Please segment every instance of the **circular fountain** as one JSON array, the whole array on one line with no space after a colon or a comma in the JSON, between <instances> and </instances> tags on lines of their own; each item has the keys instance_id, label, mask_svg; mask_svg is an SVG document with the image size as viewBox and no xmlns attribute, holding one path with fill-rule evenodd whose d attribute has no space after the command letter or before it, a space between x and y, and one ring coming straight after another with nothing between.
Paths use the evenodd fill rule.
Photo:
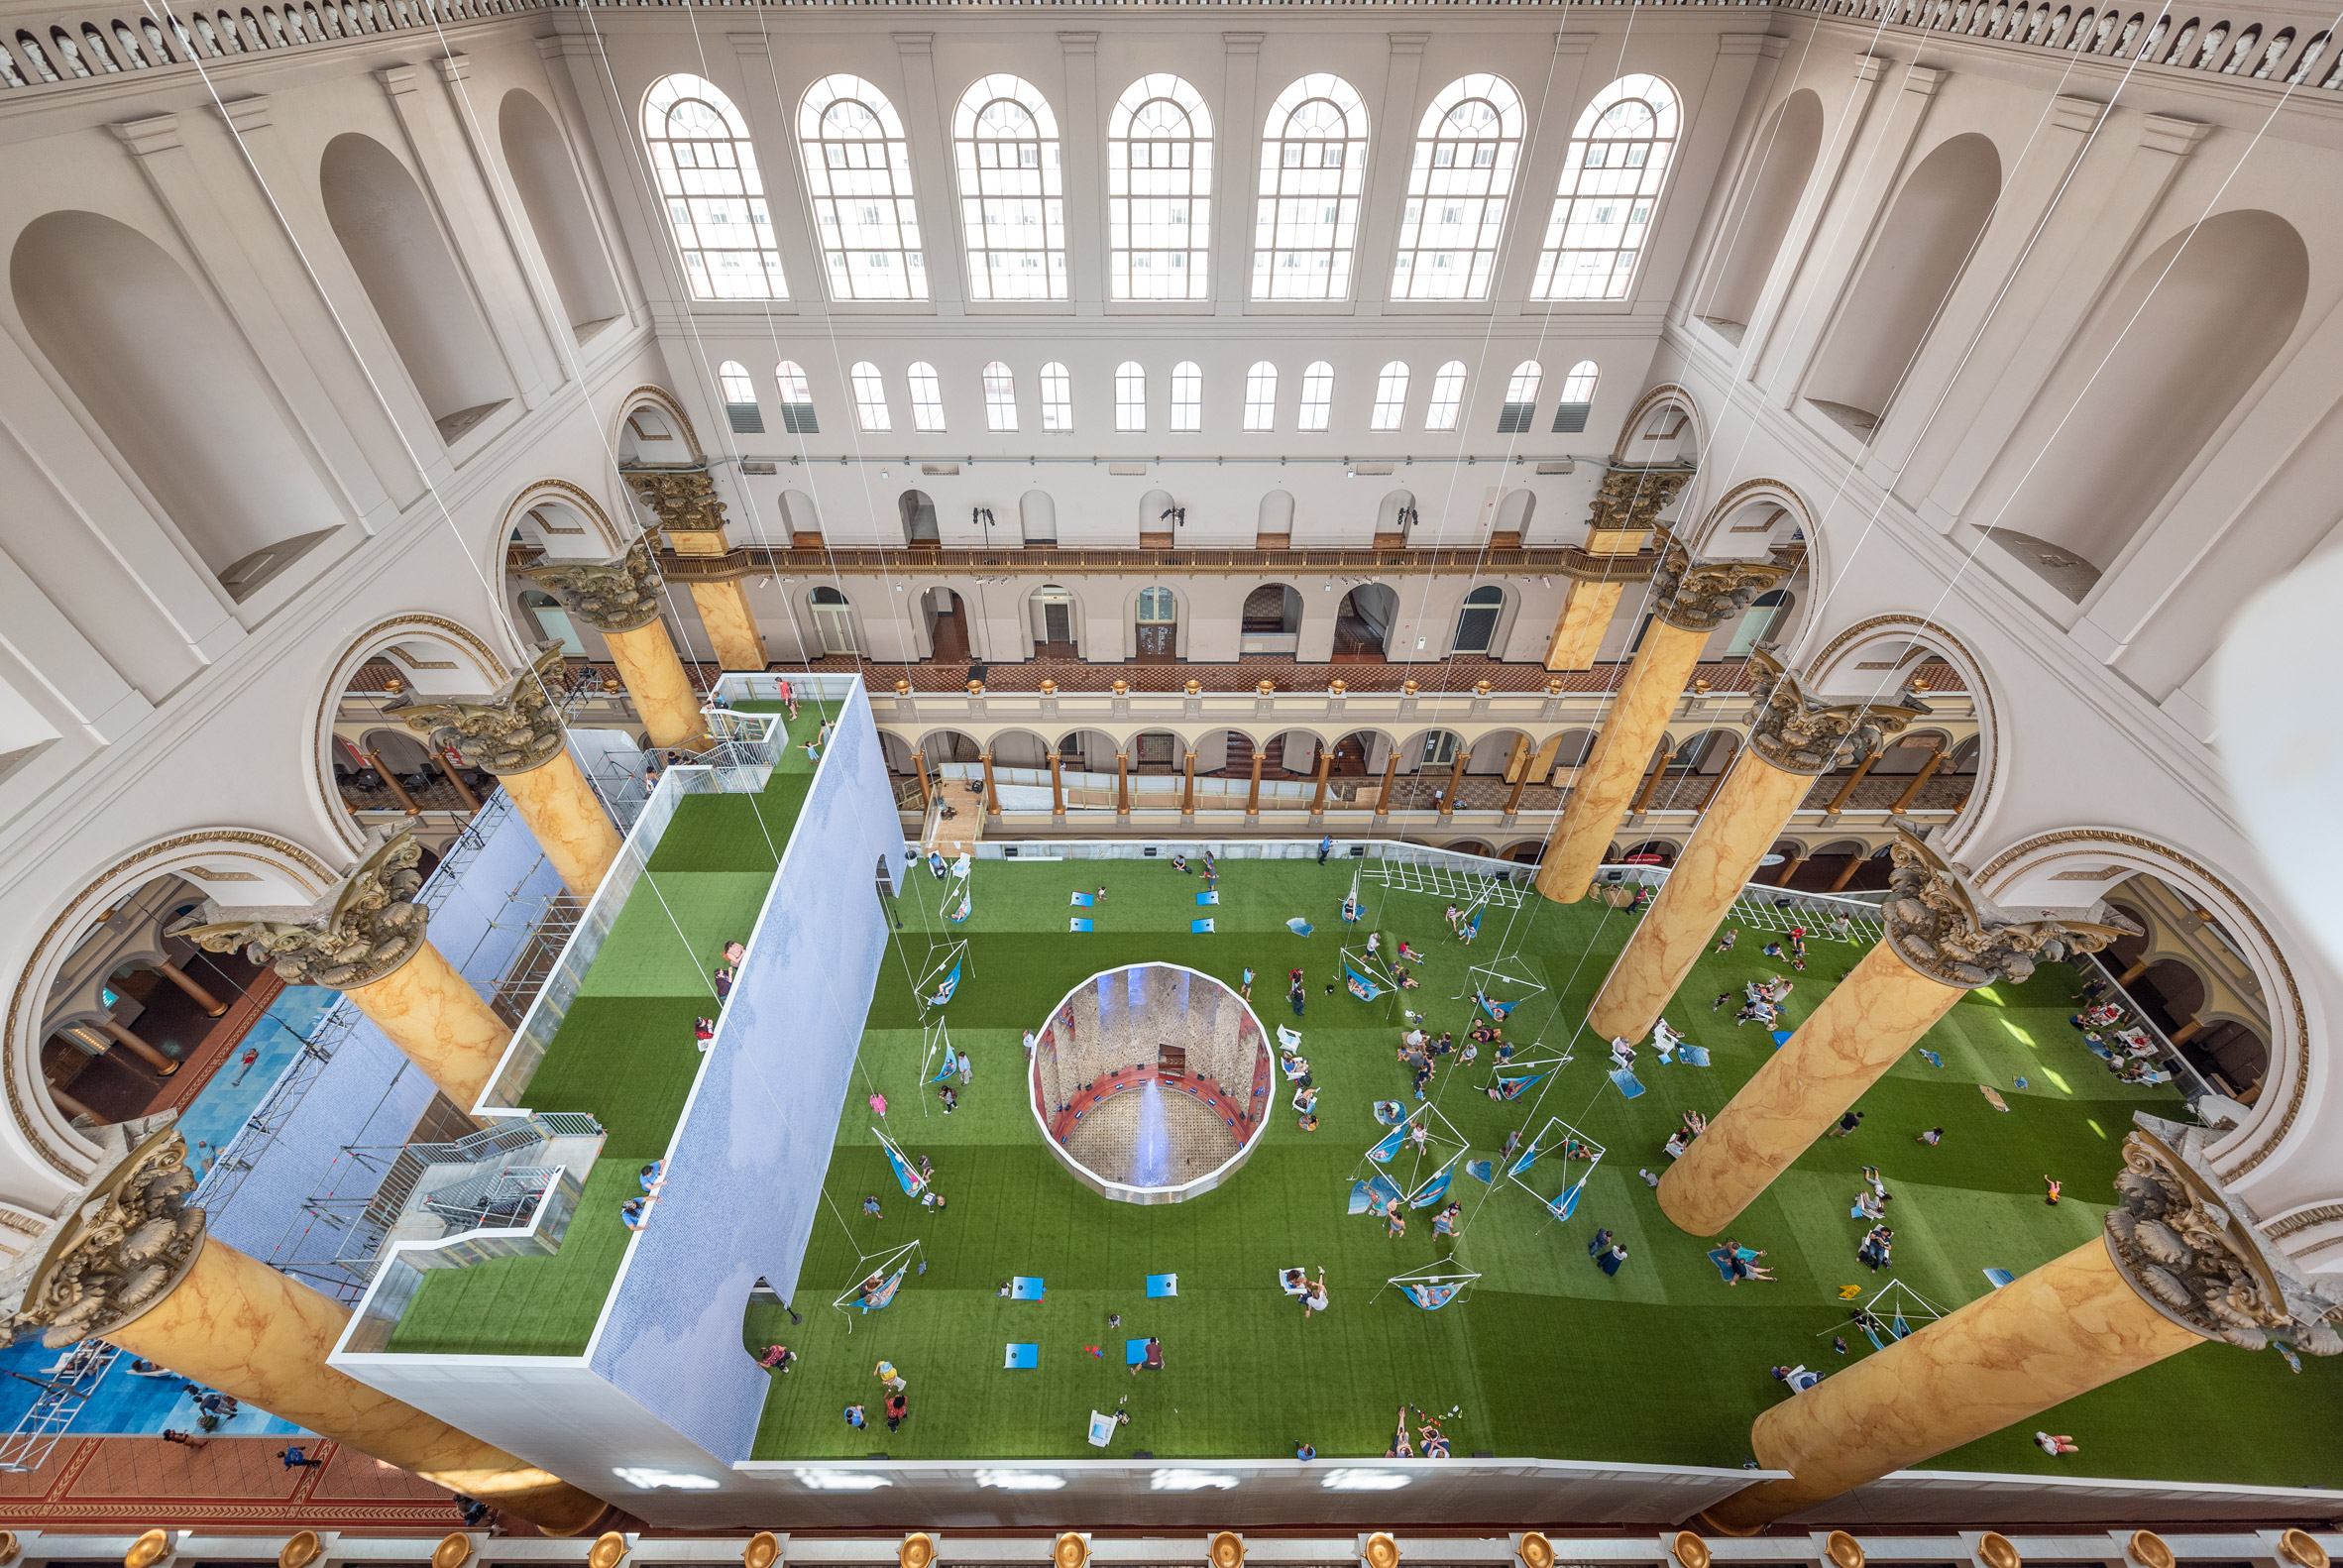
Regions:
<instances>
[{"instance_id":1,"label":"circular fountain","mask_svg":"<svg viewBox=\"0 0 2343 1568\"><path fill-rule=\"evenodd\" d=\"M1079 1181L1112 1200L1141 1203L1179 1202L1216 1187L1240 1168L1262 1137L1276 1077L1274 1051L1259 1018L1232 989L1207 974L1176 964L1150 962L1096 973L1067 993L1041 1028L1028 1075L1033 1111L1049 1148Z\"/></svg>"}]
</instances>

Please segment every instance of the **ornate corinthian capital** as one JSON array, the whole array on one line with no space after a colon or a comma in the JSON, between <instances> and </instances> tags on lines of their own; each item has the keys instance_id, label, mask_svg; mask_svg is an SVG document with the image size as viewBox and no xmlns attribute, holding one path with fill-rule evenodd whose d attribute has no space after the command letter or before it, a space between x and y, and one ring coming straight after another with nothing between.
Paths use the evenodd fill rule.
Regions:
<instances>
[{"instance_id":1,"label":"ornate corinthian capital","mask_svg":"<svg viewBox=\"0 0 2343 1568\"><path fill-rule=\"evenodd\" d=\"M629 470L624 477L680 554L723 554L725 549L725 504L717 497L711 473L702 469L674 470Z\"/></svg>"},{"instance_id":2,"label":"ornate corinthian capital","mask_svg":"<svg viewBox=\"0 0 2343 1568\"><path fill-rule=\"evenodd\" d=\"M193 1267L206 1237L204 1210L184 1206L197 1181L187 1167L184 1136L167 1128L130 1153L64 1225L44 1264L27 1288L16 1325L45 1328L44 1345L55 1350L114 1331L163 1301Z\"/></svg>"},{"instance_id":3,"label":"ornate corinthian capital","mask_svg":"<svg viewBox=\"0 0 2343 1568\"><path fill-rule=\"evenodd\" d=\"M2166 1316L2202 1335L2255 1351L2281 1339L2313 1356L2343 1353L2343 1337L2331 1319L2343 1306L2269 1253L2211 1182L2169 1143L2145 1130L2129 1134L2124 1145L2125 1172L2115 1180L2120 1205L2105 1216L2107 1247L2118 1269L2139 1293Z\"/></svg>"},{"instance_id":4,"label":"ornate corinthian capital","mask_svg":"<svg viewBox=\"0 0 2343 1568\"><path fill-rule=\"evenodd\" d=\"M2038 961L2099 952L2127 933L2129 928L2057 918L2016 920L1974 895L1960 876L1915 837L1899 829L1899 840L1891 846L1890 896L1882 908L1887 940L1899 956L1920 972L1947 985L1968 990L2001 981L2022 982L2031 975Z\"/></svg>"},{"instance_id":5,"label":"ornate corinthian capital","mask_svg":"<svg viewBox=\"0 0 2343 1568\"><path fill-rule=\"evenodd\" d=\"M1672 504L1695 471L1689 467L1615 468L1606 474L1590 506L1589 529L1597 533L1625 530L1645 531L1658 527L1658 514Z\"/></svg>"},{"instance_id":6,"label":"ornate corinthian capital","mask_svg":"<svg viewBox=\"0 0 2343 1568\"><path fill-rule=\"evenodd\" d=\"M1830 704L1809 694L1802 679L1761 646L1751 650L1750 660L1762 677L1754 696L1749 743L1769 764L1788 772L1818 775L1840 766L1855 766L1882 749L1887 739L1930 711L1908 691L1899 704L1848 703Z\"/></svg>"},{"instance_id":7,"label":"ornate corinthian capital","mask_svg":"<svg viewBox=\"0 0 2343 1568\"><path fill-rule=\"evenodd\" d=\"M207 898L200 910L168 930L213 952L242 950L249 962L272 965L286 983L321 985L348 991L386 978L424 946L428 910L411 901L420 884L419 850L408 828L386 835L342 882L310 906L225 907Z\"/></svg>"},{"instance_id":8,"label":"ornate corinthian capital","mask_svg":"<svg viewBox=\"0 0 2343 1568\"><path fill-rule=\"evenodd\" d=\"M559 755L565 742L561 716L549 693L560 688L564 657L559 643L543 643L533 663L486 697L453 697L421 704L410 698L386 706L384 712L398 715L409 728L426 735L432 747L455 750L465 764L501 776L529 772Z\"/></svg>"},{"instance_id":9,"label":"ornate corinthian capital","mask_svg":"<svg viewBox=\"0 0 2343 1568\"><path fill-rule=\"evenodd\" d=\"M1730 561L1710 563L1698 560L1673 534L1662 529L1660 558L1652 578L1656 616L1668 624L1688 631L1713 631L1748 608L1758 596L1786 579L1793 569L1769 563Z\"/></svg>"},{"instance_id":10,"label":"ornate corinthian capital","mask_svg":"<svg viewBox=\"0 0 2343 1568\"><path fill-rule=\"evenodd\" d=\"M606 633L631 631L653 622L659 615L659 579L652 562L648 535L630 546L620 558L607 563L553 563L527 568L522 573L559 599L565 611Z\"/></svg>"}]
</instances>

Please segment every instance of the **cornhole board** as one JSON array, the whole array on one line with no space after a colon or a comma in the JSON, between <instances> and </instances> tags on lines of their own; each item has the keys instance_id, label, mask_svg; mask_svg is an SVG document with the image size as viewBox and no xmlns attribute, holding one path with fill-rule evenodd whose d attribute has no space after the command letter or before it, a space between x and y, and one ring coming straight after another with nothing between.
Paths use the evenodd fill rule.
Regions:
<instances>
[{"instance_id":1,"label":"cornhole board","mask_svg":"<svg viewBox=\"0 0 2343 1568\"><path fill-rule=\"evenodd\" d=\"M1191 934L1212 934L1215 929L1214 919L1210 918L1192 920L1189 927Z\"/></svg>"},{"instance_id":2,"label":"cornhole board","mask_svg":"<svg viewBox=\"0 0 2343 1568\"><path fill-rule=\"evenodd\" d=\"M1069 919L1069 933L1078 933L1082 934L1091 933L1095 927L1091 919L1075 917Z\"/></svg>"},{"instance_id":3,"label":"cornhole board","mask_svg":"<svg viewBox=\"0 0 2343 1568\"><path fill-rule=\"evenodd\" d=\"M1177 1293L1177 1277L1175 1273L1150 1275L1146 1277L1146 1295L1150 1298L1175 1297Z\"/></svg>"},{"instance_id":4,"label":"cornhole board","mask_svg":"<svg viewBox=\"0 0 2343 1568\"><path fill-rule=\"evenodd\" d=\"M1039 1343L1022 1343L1012 1342L1007 1344L1003 1370L1038 1370L1039 1356Z\"/></svg>"}]
</instances>

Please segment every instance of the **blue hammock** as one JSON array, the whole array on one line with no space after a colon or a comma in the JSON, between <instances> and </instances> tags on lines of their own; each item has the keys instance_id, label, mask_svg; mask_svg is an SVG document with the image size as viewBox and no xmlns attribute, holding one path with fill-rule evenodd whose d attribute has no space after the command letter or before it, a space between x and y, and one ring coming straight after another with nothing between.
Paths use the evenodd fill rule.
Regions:
<instances>
[{"instance_id":1,"label":"blue hammock","mask_svg":"<svg viewBox=\"0 0 2343 1568\"><path fill-rule=\"evenodd\" d=\"M961 961L955 961L951 969L945 977L934 994L926 999L928 1006L943 1006L950 1001L961 978Z\"/></svg>"},{"instance_id":2,"label":"blue hammock","mask_svg":"<svg viewBox=\"0 0 2343 1568\"><path fill-rule=\"evenodd\" d=\"M948 919L953 923L962 923L969 919L972 913L972 895L965 893L957 908L948 914Z\"/></svg>"},{"instance_id":3,"label":"blue hammock","mask_svg":"<svg viewBox=\"0 0 2343 1568\"><path fill-rule=\"evenodd\" d=\"M1368 1180L1354 1182L1349 1199L1348 1214L1355 1215L1366 1213L1376 1200L1380 1199L1386 1204L1395 1204L1402 1200L1403 1194L1395 1182L1388 1176L1378 1173Z\"/></svg>"},{"instance_id":4,"label":"blue hammock","mask_svg":"<svg viewBox=\"0 0 2343 1568\"><path fill-rule=\"evenodd\" d=\"M1489 997L1484 993L1476 991L1475 998L1478 1005L1489 1013L1494 1021L1502 1023L1518 1004L1497 1001Z\"/></svg>"},{"instance_id":5,"label":"blue hammock","mask_svg":"<svg viewBox=\"0 0 2343 1568\"><path fill-rule=\"evenodd\" d=\"M940 1069L936 1075L927 1081L931 1084L938 1083L957 1075L958 1067L958 1059L952 1048L948 1045L945 1049Z\"/></svg>"},{"instance_id":6,"label":"blue hammock","mask_svg":"<svg viewBox=\"0 0 2343 1568\"><path fill-rule=\"evenodd\" d=\"M906 1276L906 1271L899 1268L884 1284L876 1295L862 1297L860 1305L864 1314L884 1308L891 1303Z\"/></svg>"},{"instance_id":7,"label":"blue hammock","mask_svg":"<svg viewBox=\"0 0 2343 1568\"><path fill-rule=\"evenodd\" d=\"M1298 936L1307 937L1311 935L1314 929L1303 917L1292 917L1285 923L1288 929Z\"/></svg>"},{"instance_id":8,"label":"blue hammock","mask_svg":"<svg viewBox=\"0 0 2343 1568\"><path fill-rule=\"evenodd\" d=\"M1469 1175L1486 1184L1491 1184L1494 1180L1494 1161L1473 1161L1466 1163L1465 1168Z\"/></svg>"},{"instance_id":9,"label":"blue hammock","mask_svg":"<svg viewBox=\"0 0 2343 1568\"><path fill-rule=\"evenodd\" d=\"M1410 1127L1406 1122L1402 1122L1368 1152L1368 1157L1379 1163L1387 1163L1404 1146L1410 1135Z\"/></svg>"},{"instance_id":10,"label":"blue hammock","mask_svg":"<svg viewBox=\"0 0 2343 1568\"><path fill-rule=\"evenodd\" d=\"M1344 971L1348 979L1351 992L1362 999L1371 1001L1383 994L1383 987L1345 960Z\"/></svg>"},{"instance_id":11,"label":"blue hammock","mask_svg":"<svg viewBox=\"0 0 2343 1568\"><path fill-rule=\"evenodd\" d=\"M1409 1198L1409 1207L1420 1209L1431 1206L1445 1196L1452 1181L1455 1162L1451 1161Z\"/></svg>"},{"instance_id":12,"label":"blue hammock","mask_svg":"<svg viewBox=\"0 0 2343 1568\"><path fill-rule=\"evenodd\" d=\"M896 1150L890 1146L886 1150L890 1164L905 1195L917 1197L928 1184L927 1179Z\"/></svg>"},{"instance_id":13,"label":"blue hammock","mask_svg":"<svg viewBox=\"0 0 2343 1568\"><path fill-rule=\"evenodd\" d=\"M1583 1176L1554 1198L1546 1203L1547 1208L1557 1219L1568 1220L1574 1215L1579 1203L1587 1177Z\"/></svg>"},{"instance_id":14,"label":"blue hammock","mask_svg":"<svg viewBox=\"0 0 2343 1568\"><path fill-rule=\"evenodd\" d=\"M1436 1310L1445 1305L1457 1295L1466 1282L1410 1282L1403 1287L1404 1297L1424 1310Z\"/></svg>"},{"instance_id":15,"label":"blue hammock","mask_svg":"<svg viewBox=\"0 0 2343 1568\"><path fill-rule=\"evenodd\" d=\"M1529 1086L1539 1081L1550 1073L1551 1069L1533 1074L1515 1078L1496 1077L1497 1099L1511 1100L1519 1096Z\"/></svg>"}]
</instances>

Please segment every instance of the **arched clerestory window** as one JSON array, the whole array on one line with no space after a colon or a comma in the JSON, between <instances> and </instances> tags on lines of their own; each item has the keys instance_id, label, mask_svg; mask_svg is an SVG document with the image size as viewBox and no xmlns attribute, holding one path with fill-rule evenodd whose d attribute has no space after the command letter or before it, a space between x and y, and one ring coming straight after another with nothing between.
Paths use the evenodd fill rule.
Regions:
<instances>
[{"instance_id":1,"label":"arched clerestory window","mask_svg":"<svg viewBox=\"0 0 2343 1568\"><path fill-rule=\"evenodd\" d=\"M752 377L743 364L727 361L720 366L720 378L729 428L735 433L763 433L764 426Z\"/></svg>"},{"instance_id":2,"label":"arched clerestory window","mask_svg":"<svg viewBox=\"0 0 2343 1568\"><path fill-rule=\"evenodd\" d=\"M1599 92L1574 129L1530 294L1539 299L1609 300L1625 298L1664 188L1678 133L1680 110L1673 88L1656 76L1638 74L1621 77Z\"/></svg>"},{"instance_id":3,"label":"arched clerestory window","mask_svg":"<svg viewBox=\"0 0 2343 1568\"><path fill-rule=\"evenodd\" d=\"M1333 385L1333 371L1329 362L1317 361L1306 367L1302 379L1297 428L1304 431L1324 431L1329 427Z\"/></svg>"},{"instance_id":4,"label":"arched clerestory window","mask_svg":"<svg viewBox=\"0 0 2343 1568\"><path fill-rule=\"evenodd\" d=\"M1455 428L1460 412L1466 378L1466 367L1462 361L1450 361L1442 365L1435 374L1424 425L1425 430L1451 430Z\"/></svg>"},{"instance_id":5,"label":"arched clerestory window","mask_svg":"<svg viewBox=\"0 0 2343 1568\"><path fill-rule=\"evenodd\" d=\"M1174 74L1150 74L1132 83L1115 106L1108 127L1109 288L1112 299L1204 299L1209 297L1210 193L1212 184L1213 133L1210 114L1198 90Z\"/></svg>"},{"instance_id":6,"label":"arched clerestory window","mask_svg":"<svg viewBox=\"0 0 2343 1568\"><path fill-rule=\"evenodd\" d=\"M1376 398L1371 417L1371 428L1379 431L1399 429L1402 423L1409 379L1409 370L1404 362L1394 361L1385 365L1379 374Z\"/></svg>"},{"instance_id":7,"label":"arched clerestory window","mask_svg":"<svg viewBox=\"0 0 2343 1568\"><path fill-rule=\"evenodd\" d=\"M1292 83L1276 99L1267 118L1262 145L1251 293L1255 299L1340 299L1348 297L1368 148L1368 118L1357 90L1338 76L1315 72Z\"/></svg>"},{"instance_id":8,"label":"arched clerestory window","mask_svg":"<svg viewBox=\"0 0 2343 1568\"><path fill-rule=\"evenodd\" d=\"M1484 299L1488 294L1522 137L1523 113L1518 95L1501 76L1475 73L1451 83L1437 94L1423 117L1414 149L1392 284L1392 297L1413 299Z\"/></svg>"},{"instance_id":9,"label":"arched clerestory window","mask_svg":"<svg viewBox=\"0 0 2343 1568\"><path fill-rule=\"evenodd\" d=\"M797 128L818 237L835 298L925 300L928 291L905 128L893 105L872 83L851 74L836 74L817 81L801 100Z\"/></svg>"},{"instance_id":10,"label":"arched clerestory window","mask_svg":"<svg viewBox=\"0 0 2343 1568\"><path fill-rule=\"evenodd\" d=\"M776 367L776 379L780 393L784 431L794 434L819 434L819 425L808 378L802 366L796 362L784 360Z\"/></svg>"},{"instance_id":11,"label":"arched clerestory window","mask_svg":"<svg viewBox=\"0 0 2343 1568\"><path fill-rule=\"evenodd\" d=\"M1062 299L1068 297L1060 148L1054 113L1039 90L1019 76L1002 73L979 78L962 96L954 113L953 142L971 293L974 299Z\"/></svg>"},{"instance_id":12,"label":"arched clerestory window","mask_svg":"<svg viewBox=\"0 0 2343 1568\"><path fill-rule=\"evenodd\" d=\"M982 385L988 429L995 432L1015 432L1018 427L1016 391L1013 372L1004 362L995 361L986 365L982 372Z\"/></svg>"},{"instance_id":13,"label":"arched clerestory window","mask_svg":"<svg viewBox=\"0 0 2343 1568\"><path fill-rule=\"evenodd\" d=\"M1275 426L1278 374L1274 362L1260 361L1250 367L1247 378L1244 413L1244 429L1254 432L1274 431Z\"/></svg>"},{"instance_id":14,"label":"arched clerestory window","mask_svg":"<svg viewBox=\"0 0 2343 1568\"><path fill-rule=\"evenodd\" d=\"M700 76L677 73L654 82L643 104L643 134L669 225L693 297L707 299L786 299L788 291L754 150L743 118L720 88Z\"/></svg>"},{"instance_id":15,"label":"arched clerestory window","mask_svg":"<svg viewBox=\"0 0 2343 1568\"><path fill-rule=\"evenodd\" d=\"M858 424L866 432L885 432L891 430L891 417L882 374L874 363L864 361L853 364L850 373Z\"/></svg>"},{"instance_id":16,"label":"arched clerestory window","mask_svg":"<svg viewBox=\"0 0 2343 1568\"><path fill-rule=\"evenodd\" d=\"M1499 433L1520 433L1530 431L1533 422L1537 397L1542 378L1542 368L1537 361L1526 361L1515 367L1509 379L1505 400L1501 408Z\"/></svg>"},{"instance_id":17,"label":"arched clerestory window","mask_svg":"<svg viewBox=\"0 0 2343 1568\"><path fill-rule=\"evenodd\" d=\"M1595 361L1585 360L1573 365L1565 378L1551 428L1553 433L1578 433L1586 429L1599 381L1599 367Z\"/></svg>"},{"instance_id":18,"label":"arched clerestory window","mask_svg":"<svg viewBox=\"0 0 2343 1568\"><path fill-rule=\"evenodd\" d=\"M1114 383L1115 430L1124 432L1144 431L1146 427L1146 378L1144 369L1138 362L1126 361L1117 367Z\"/></svg>"}]
</instances>

